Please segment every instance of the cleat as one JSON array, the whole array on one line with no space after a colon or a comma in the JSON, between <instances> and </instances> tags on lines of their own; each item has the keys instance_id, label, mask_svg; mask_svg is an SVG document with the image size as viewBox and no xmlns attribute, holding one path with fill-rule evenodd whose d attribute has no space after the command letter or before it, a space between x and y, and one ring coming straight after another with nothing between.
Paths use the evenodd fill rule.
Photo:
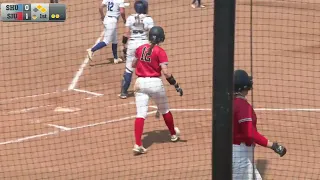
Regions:
<instances>
[{"instance_id":1,"label":"cleat","mask_svg":"<svg viewBox=\"0 0 320 180\"><path fill-rule=\"evenodd\" d=\"M180 130L176 127L174 128L176 133L175 135L171 135L171 141L173 142L177 142L180 138Z\"/></svg>"},{"instance_id":2,"label":"cleat","mask_svg":"<svg viewBox=\"0 0 320 180\"><path fill-rule=\"evenodd\" d=\"M126 99L127 98L127 94L125 94L121 93L123 94L118 94L118 98L119 97L122 99Z\"/></svg>"},{"instance_id":3,"label":"cleat","mask_svg":"<svg viewBox=\"0 0 320 180\"><path fill-rule=\"evenodd\" d=\"M87 53L89 60L92 60L93 54L94 53L90 50L92 49L87 49Z\"/></svg>"},{"instance_id":4,"label":"cleat","mask_svg":"<svg viewBox=\"0 0 320 180\"><path fill-rule=\"evenodd\" d=\"M114 64L119 64L117 63L123 62L123 60L119 58L118 59L114 59Z\"/></svg>"},{"instance_id":5,"label":"cleat","mask_svg":"<svg viewBox=\"0 0 320 180\"><path fill-rule=\"evenodd\" d=\"M132 149L135 154L144 154L147 152L147 148L146 150L143 146L139 146L135 144L133 149Z\"/></svg>"}]
</instances>

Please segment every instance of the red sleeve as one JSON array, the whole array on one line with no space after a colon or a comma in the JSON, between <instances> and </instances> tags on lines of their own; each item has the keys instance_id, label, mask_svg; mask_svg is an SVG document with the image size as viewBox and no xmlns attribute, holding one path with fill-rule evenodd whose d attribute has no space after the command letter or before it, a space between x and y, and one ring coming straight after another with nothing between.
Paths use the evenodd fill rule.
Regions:
<instances>
[{"instance_id":1,"label":"red sleeve","mask_svg":"<svg viewBox=\"0 0 320 180\"><path fill-rule=\"evenodd\" d=\"M253 124L252 121L253 115L253 111L252 107L248 104L242 106L240 111L239 112L239 121L238 119L239 126L244 135L246 139L250 139L257 144L258 144L265 147L267 146L268 140L262 135L258 132L256 128Z\"/></svg>"},{"instance_id":2,"label":"red sleeve","mask_svg":"<svg viewBox=\"0 0 320 180\"><path fill-rule=\"evenodd\" d=\"M160 47L159 56L158 54L159 61L159 65L164 64L168 64L168 58L166 52L162 49Z\"/></svg>"}]
</instances>

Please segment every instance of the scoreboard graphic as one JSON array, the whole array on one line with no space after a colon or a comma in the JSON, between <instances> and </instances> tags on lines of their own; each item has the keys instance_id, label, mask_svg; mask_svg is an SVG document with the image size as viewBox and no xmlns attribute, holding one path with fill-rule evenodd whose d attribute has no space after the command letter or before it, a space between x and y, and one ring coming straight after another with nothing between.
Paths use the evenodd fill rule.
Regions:
<instances>
[{"instance_id":1,"label":"scoreboard graphic","mask_svg":"<svg viewBox=\"0 0 320 180\"><path fill-rule=\"evenodd\" d=\"M24 4L8 3L4 3L2 4L1 5L1 21L8 22L64 22L66 19L66 6L63 4L51 4L46 3L30 4Z\"/></svg>"}]
</instances>

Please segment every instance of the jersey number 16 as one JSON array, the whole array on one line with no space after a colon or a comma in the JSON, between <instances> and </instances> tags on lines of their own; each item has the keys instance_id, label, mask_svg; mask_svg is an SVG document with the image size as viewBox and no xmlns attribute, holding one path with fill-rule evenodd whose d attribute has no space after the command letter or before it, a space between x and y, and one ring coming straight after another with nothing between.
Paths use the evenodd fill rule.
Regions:
<instances>
[{"instance_id":1,"label":"jersey number 16","mask_svg":"<svg viewBox=\"0 0 320 180\"><path fill-rule=\"evenodd\" d=\"M150 57L152 52L150 53L148 53L148 51L147 47L144 47L142 51L142 52L140 60L143 61L147 62L151 62L151 58Z\"/></svg>"}]
</instances>

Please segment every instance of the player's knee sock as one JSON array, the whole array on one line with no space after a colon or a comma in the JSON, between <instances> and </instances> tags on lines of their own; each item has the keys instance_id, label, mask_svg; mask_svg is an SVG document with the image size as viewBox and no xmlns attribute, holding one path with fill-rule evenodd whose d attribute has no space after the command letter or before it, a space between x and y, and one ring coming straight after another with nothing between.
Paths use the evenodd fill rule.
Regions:
<instances>
[{"instance_id":1,"label":"player's knee sock","mask_svg":"<svg viewBox=\"0 0 320 180\"><path fill-rule=\"evenodd\" d=\"M112 51L114 58L114 59L118 59L117 50L117 44L112 44Z\"/></svg>"},{"instance_id":2,"label":"player's knee sock","mask_svg":"<svg viewBox=\"0 0 320 180\"><path fill-rule=\"evenodd\" d=\"M173 117L171 112L169 111L168 113L164 114L163 115L163 116L165 123L167 126L169 130L171 135L175 135L176 133L174 129L174 122Z\"/></svg>"},{"instance_id":3,"label":"player's knee sock","mask_svg":"<svg viewBox=\"0 0 320 180\"><path fill-rule=\"evenodd\" d=\"M106 43L104 42L100 42L94 46L91 50L93 52L94 52L106 46Z\"/></svg>"},{"instance_id":4,"label":"player's knee sock","mask_svg":"<svg viewBox=\"0 0 320 180\"><path fill-rule=\"evenodd\" d=\"M122 85L121 93L127 94L128 92L128 90L130 86L132 77L132 73L130 73L126 71L125 72L123 76Z\"/></svg>"},{"instance_id":5,"label":"player's knee sock","mask_svg":"<svg viewBox=\"0 0 320 180\"><path fill-rule=\"evenodd\" d=\"M141 139L143 132L144 123L144 119L142 118L136 118L135 123L135 130L134 128L135 134L135 140L137 145L140 146L142 145L142 141Z\"/></svg>"}]
</instances>

